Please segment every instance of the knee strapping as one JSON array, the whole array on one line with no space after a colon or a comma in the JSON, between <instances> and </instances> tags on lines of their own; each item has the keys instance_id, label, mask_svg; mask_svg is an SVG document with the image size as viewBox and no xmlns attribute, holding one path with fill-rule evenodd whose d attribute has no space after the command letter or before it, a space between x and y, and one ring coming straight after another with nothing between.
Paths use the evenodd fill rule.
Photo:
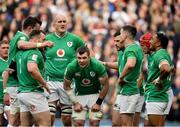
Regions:
<instances>
[{"instance_id":1,"label":"knee strapping","mask_svg":"<svg viewBox=\"0 0 180 127\"><path fill-rule=\"evenodd\" d=\"M72 113L72 106L63 106L61 109L61 114L64 115L71 115Z\"/></svg>"},{"instance_id":2,"label":"knee strapping","mask_svg":"<svg viewBox=\"0 0 180 127\"><path fill-rule=\"evenodd\" d=\"M53 104L49 104L50 113L51 115L55 115L56 113L56 106Z\"/></svg>"},{"instance_id":3,"label":"knee strapping","mask_svg":"<svg viewBox=\"0 0 180 127\"><path fill-rule=\"evenodd\" d=\"M89 118L93 120L100 120L103 116L103 112L102 111L94 112L90 111Z\"/></svg>"}]
</instances>

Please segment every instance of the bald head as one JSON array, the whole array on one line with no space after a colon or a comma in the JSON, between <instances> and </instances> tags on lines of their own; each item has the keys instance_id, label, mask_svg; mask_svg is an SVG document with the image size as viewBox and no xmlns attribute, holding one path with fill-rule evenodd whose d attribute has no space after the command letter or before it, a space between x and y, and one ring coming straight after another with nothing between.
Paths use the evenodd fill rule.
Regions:
<instances>
[{"instance_id":1,"label":"bald head","mask_svg":"<svg viewBox=\"0 0 180 127\"><path fill-rule=\"evenodd\" d=\"M64 18L67 22L67 16L64 14L57 14L54 19L54 21L61 20L59 19L64 20Z\"/></svg>"},{"instance_id":2,"label":"bald head","mask_svg":"<svg viewBox=\"0 0 180 127\"><path fill-rule=\"evenodd\" d=\"M66 15L60 14L56 15L56 16L54 20L54 23L53 23L55 30L56 34L60 35L58 36L64 35L67 30L67 19Z\"/></svg>"}]
</instances>

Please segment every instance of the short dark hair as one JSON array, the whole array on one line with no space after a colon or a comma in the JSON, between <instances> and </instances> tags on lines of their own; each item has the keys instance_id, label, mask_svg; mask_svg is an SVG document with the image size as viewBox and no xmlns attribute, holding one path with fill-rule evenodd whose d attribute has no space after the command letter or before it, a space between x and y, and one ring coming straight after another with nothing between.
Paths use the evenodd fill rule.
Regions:
<instances>
[{"instance_id":1,"label":"short dark hair","mask_svg":"<svg viewBox=\"0 0 180 127\"><path fill-rule=\"evenodd\" d=\"M86 46L82 46L77 49L77 53L79 53L81 55L85 53L85 51L88 55L89 57L90 53L89 48Z\"/></svg>"},{"instance_id":2,"label":"short dark hair","mask_svg":"<svg viewBox=\"0 0 180 127\"><path fill-rule=\"evenodd\" d=\"M128 32L132 38L133 40L135 38L137 31L135 27L131 25L126 25L122 27L123 30Z\"/></svg>"},{"instance_id":3,"label":"short dark hair","mask_svg":"<svg viewBox=\"0 0 180 127\"><path fill-rule=\"evenodd\" d=\"M25 29L30 26L32 27L36 27L34 26L38 23L40 25L43 23L36 17L35 17L30 16L26 18L23 23L23 29Z\"/></svg>"},{"instance_id":4,"label":"short dark hair","mask_svg":"<svg viewBox=\"0 0 180 127\"><path fill-rule=\"evenodd\" d=\"M45 32L41 30L34 30L30 33L29 38L32 38L41 34L41 33L45 34Z\"/></svg>"},{"instance_id":5,"label":"short dark hair","mask_svg":"<svg viewBox=\"0 0 180 127\"><path fill-rule=\"evenodd\" d=\"M120 35L121 33L119 28L114 34L113 36L116 37Z\"/></svg>"},{"instance_id":6,"label":"short dark hair","mask_svg":"<svg viewBox=\"0 0 180 127\"><path fill-rule=\"evenodd\" d=\"M168 45L169 40L167 36L166 36L164 32L160 31L162 32L157 32L157 37L159 40L161 44L161 47L164 49L166 49Z\"/></svg>"},{"instance_id":7,"label":"short dark hair","mask_svg":"<svg viewBox=\"0 0 180 127\"><path fill-rule=\"evenodd\" d=\"M7 40L1 40L0 42L0 46L3 44L9 44L9 41Z\"/></svg>"}]
</instances>

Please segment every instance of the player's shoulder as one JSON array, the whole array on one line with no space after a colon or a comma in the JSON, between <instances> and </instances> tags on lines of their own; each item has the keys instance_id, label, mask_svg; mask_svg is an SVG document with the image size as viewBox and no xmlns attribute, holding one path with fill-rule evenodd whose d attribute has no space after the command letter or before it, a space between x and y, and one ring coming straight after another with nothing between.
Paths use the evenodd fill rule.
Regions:
<instances>
[{"instance_id":1,"label":"player's shoulder","mask_svg":"<svg viewBox=\"0 0 180 127\"><path fill-rule=\"evenodd\" d=\"M77 35L73 33L69 32L67 32L68 37L71 37L75 39L79 39L81 38Z\"/></svg>"},{"instance_id":2,"label":"player's shoulder","mask_svg":"<svg viewBox=\"0 0 180 127\"><path fill-rule=\"evenodd\" d=\"M104 66L103 65L100 61L93 57L90 58L91 66L92 66L96 68L99 68L100 66Z\"/></svg>"},{"instance_id":3,"label":"player's shoulder","mask_svg":"<svg viewBox=\"0 0 180 127\"><path fill-rule=\"evenodd\" d=\"M47 34L46 33L46 38L50 38L56 35L54 34L56 33L52 32Z\"/></svg>"},{"instance_id":4,"label":"player's shoulder","mask_svg":"<svg viewBox=\"0 0 180 127\"><path fill-rule=\"evenodd\" d=\"M165 49L161 49L159 50L154 53L154 57L161 57L169 55L168 54L168 53Z\"/></svg>"},{"instance_id":5,"label":"player's shoulder","mask_svg":"<svg viewBox=\"0 0 180 127\"><path fill-rule=\"evenodd\" d=\"M17 31L14 36L12 40L10 41L19 40L27 40L29 37L24 33L20 31Z\"/></svg>"},{"instance_id":6,"label":"player's shoulder","mask_svg":"<svg viewBox=\"0 0 180 127\"><path fill-rule=\"evenodd\" d=\"M134 43L132 44L127 47L126 46L125 52L133 51L134 52L143 52L142 49L138 44Z\"/></svg>"},{"instance_id":7,"label":"player's shoulder","mask_svg":"<svg viewBox=\"0 0 180 127\"><path fill-rule=\"evenodd\" d=\"M78 63L77 59L75 59L67 65L69 66L67 67L75 68L78 64Z\"/></svg>"}]
</instances>

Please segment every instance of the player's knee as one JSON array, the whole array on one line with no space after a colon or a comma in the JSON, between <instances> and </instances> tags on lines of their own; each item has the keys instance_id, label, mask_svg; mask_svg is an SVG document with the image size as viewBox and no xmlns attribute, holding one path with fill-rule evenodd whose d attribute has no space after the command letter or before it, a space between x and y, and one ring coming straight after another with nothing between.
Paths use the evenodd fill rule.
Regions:
<instances>
[{"instance_id":1,"label":"player's knee","mask_svg":"<svg viewBox=\"0 0 180 127\"><path fill-rule=\"evenodd\" d=\"M55 116L56 112L56 105L52 104L47 104L49 105L50 113L52 116Z\"/></svg>"},{"instance_id":2,"label":"player's knee","mask_svg":"<svg viewBox=\"0 0 180 127\"><path fill-rule=\"evenodd\" d=\"M84 126L84 122L77 120L75 120L74 123L75 126Z\"/></svg>"},{"instance_id":3,"label":"player's knee","mask_svg":"<svg viewBox=\"0 0 180 127\"><path fill-rule=\"evenodd\" d=\"M90 114L89 118L93 120L98 120L102 119L103 115L104 114L100 111L96 112L91 112L90 110Z\"/></svg>"},{"instance_id":4,"label":"player's knee","mask_svg":"<svg viewBox=\"0 0 180 127\"><path fill-rule=\"evenodd\" d=\"M99 126L99 124L100 120L90 120L90 126Z\"/></svg>"},{"instance_id":5,"label":"player's knee","mask_svg":"<svg viewBox=\"0 0 180 127\"><path fill-rule=\"evenodd\" d=\"M119 126L120 125L118 121L119 120L112 120L112 126Z\"/></svg>"},{"instance_id":6,"label":"player's knee","mask_svg":"<svg viewBox=\"0 0 180 127\"><path fill-rule=\"evenodd\" d=\"M72 115L72 106L63 106L61 109L61 115Z\"/></svg>"}]
</instances>

